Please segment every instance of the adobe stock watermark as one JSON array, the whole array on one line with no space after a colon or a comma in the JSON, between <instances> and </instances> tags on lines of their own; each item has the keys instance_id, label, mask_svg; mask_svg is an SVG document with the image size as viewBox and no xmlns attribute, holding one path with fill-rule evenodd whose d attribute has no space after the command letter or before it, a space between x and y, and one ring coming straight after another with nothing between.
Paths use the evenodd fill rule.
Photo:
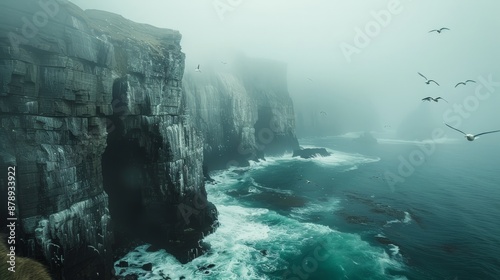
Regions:
<instances>
[{"instance_id":1,"label":"adobe stock watermark","mask_svg":"<svg viewBox=\"0 0 500 280\"><path fill-rule=\"evenodd\" d=\"M60 7L56 0L40 0L36 2L40 9L40 10L34 13L31 18L27 17L22 17L21 19L23 23L22 27L19 29L21 33L9 32L8 37L12 48L14 52L18 52L20 44L28 44L30 40L34 38L39 34L40 30L47 26L51 18L53 18L60 12Z\"/></svg>"},{"instance_id":2,"label":"adobe stock watermark","mask_svg":"<svg viewBox=\"0 0 500 280\"><path fill-rule=\"evenodd\" d=\"M350 63L354 54L359 54L371 44L372 40L380 34L384 28L386 28L393 21L393 17L403 12L404 8L400 0L389 0L385 9L370 12L372 19L365 24L363 28L357 27L355 29L355 33L352 44L343 41L339 46L346 60ZM405 0L410 1L412 0Z\"/></svg>"},{"instance_id":3,"label":"adobe stock watermark","mask_svg":"<svg viewBox=\"0 0 500 280\"><path fill-rule=\"evenodd\" d=\"M328 243L328 238L321 241L316 245L314 249L310 250L299 263L295 263L288 269L282 274L282 279L287 280L298 280L309 279L310 275L317 271L320 263L325 261L335 252L330 248L328 247L329 241Z\"/></svg>"},{"instance_id":4,"label":"adobe stock watermark","mask_svg":"<svg viewBox=\"0 0 500 280\"><path fill-rule=\"evenodd\" d=\"M244 2L244 0L213 0L212 4L220 20L222 21L225 19L225 15L229 12L232 12Z\"/></svg>"},{"instance_id":5,"label":"adobe stock watermark","mask_svg":"<svg viewBox=\"0 0 500 280\"><path fill-rule=\"evenodd\" d=\"M399 183L403 183L409 177L413 175L417 168L423 165L427 158L431 157L436 152L436 143L444 138L445 132L443 128L435 128L431 134L431 140L417 144L415 149L410 152L406 157L402 155L398 156L399 163L397 170L397 174L387 170L384 175L385 180L393 192L395 186ZM492 94L496 92L496 88L500 88L500 82L494 82L491 74L486 78L481 76L477 79L478 83L473 94L466 96L462 102L453 104L452 108L445 111L442 116L444 122L455 127L460 127L465 119L470 118L479 108L481 103L489 99Z\"/></svg>"}]
</instances>

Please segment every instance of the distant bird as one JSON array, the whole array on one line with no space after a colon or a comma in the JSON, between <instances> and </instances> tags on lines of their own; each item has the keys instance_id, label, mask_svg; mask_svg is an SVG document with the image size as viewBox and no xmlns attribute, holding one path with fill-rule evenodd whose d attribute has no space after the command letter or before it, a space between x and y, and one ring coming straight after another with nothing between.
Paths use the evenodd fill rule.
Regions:
<instances>
[{"instance_id":1,"label":"distant bird","mask_svg":"<svg viewBox=\"0 0 500 280\"><path fill-rule=\"evenodd\" d=\"M198 64L199 65L195 68L195 72L201 72L200 65Z\"/></svg>"},{"instance_id":2,"label":"distant bird","mask_svg":"<svg viewBox=\"0 0 500 280\"><path fill-rule=\"evenodd\" d=\"M227 62L223 61L220 62L225 65L227 64Z\"/></svg>"},{"instance_id":3,"label":"distant bird","mask_svg":"<svg viewBox=\"0 0 500 280\"><path fill-rule=\"evenodd\" d=\"M467 80L464 82L460 82L455 85L455 88L459 86L460 85L464 85L464 87L467 83L471 82L469 83L477 83L473 80Z\"/></svg>"},{"instance_id":4,"label":"distant bird","mask_svg":"<svg viewBox=\"0 0 500 280\"><path fill-rule=\"evenodd\" d=\"M307 78L308 80L312 82L313 80L311 78Z\"/></svg>"},{"instance_id":5,"label":"distant bird","mask_svg":"<svg viewBox=\"0 0 500 280\"><path fill-rule=\"evenodd\" d=\"M322 111L319 113L323 116L326 116L328 114L324 111Z\"/></svg>"},{"instance_id":6,"label":"distant bird","mask_svg":"<svg viewBox=\"0 0 500 280\"><path fill-rule=\"evenodd\" d=\"M451 30L449 28L443 27L444 28L436 29L429 31L429 33L434 32L440 33L444 30Z\"/></svg>"},{"instance_id":7,"label":"distant bird","mask_svg":"<svg viewBox=\"0 0 500 280\"><path fill-rule=\"evenodd\" d=\"M419 75L423 77L426 81L425 83L427 84L431 84L429 83L432 82L439 86L440 86L435 80L429 79L419 72L417 72Z\"/></svg>"},{"instance_id":8,"label":"distant bird","mask_svg":"<svg viewBox=\"0 0 500 280\"><path fill-rule=\"evenodd\" d=\"M449 125L445 123L445 125L452 129L453 129L465 135L465 138L469 141L474 141L475 139L476 138L481 135L493 133L500 132L500 130L498 130L486 132L481 133L473 135L474 134L468 134L460 130Z\"/></svg>"},{"instance_id":9,"label":"distant bird","mask_svg":"<svg viewBox=\"0 0 500 280\"><path fill-rule=\"evenodd\" d=\"M449 102L444 99L445 98L439 97L435 98L429 97L425 97L427 98L423 98L422 101L429 101L429 102L431 101L438 102L440 99L443 100L448 103Z\"/></svg>"}]
</instances>

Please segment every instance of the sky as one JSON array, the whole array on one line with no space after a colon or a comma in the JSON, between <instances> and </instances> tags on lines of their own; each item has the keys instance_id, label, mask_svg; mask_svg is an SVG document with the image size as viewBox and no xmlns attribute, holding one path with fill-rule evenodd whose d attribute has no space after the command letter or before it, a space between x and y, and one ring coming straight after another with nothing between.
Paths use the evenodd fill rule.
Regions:
<instances>
[{"instance_id":1,"label":"sky","mask_svg":"<svg viewBox=\"0 0 500 280\"><path fill-rule=\"evenodd\" d=\"M339 110L328 115L347 120L358 118L356 123L366 121L366 129L376 129L387 125L396 126L415 112L421 110L465 129L500 129L499 115L493 116L496 109L492 105L497 98L494 93L500 94L500 86L495 86L488 97L481 99L473 95L480 84L470 84L465 87L454 88L455 83L468 79L478 80L481 75L485 80L500 81L500 70L497 53L500 49L499 20L500 2L495 0L434 1L430 0L257 0L145 0L141 1L107 0L70 0L84 9L98 9L113 12L135 21L180 31L183 36L181 45L186 57L186 71L192 71L197 64L215 56L224 61L224 49L242 50L246 55L283 61L288 64L289 91L294 101L297 112ZM423 104L421 99L428 96L441 96L450 102ZM441 86L427 85L417 71L439 82ZM428 31L441 27L450 28L440 34ZM466 106L465 113L456 108ZM433 106L423 110L422 106Z\"/></svg>"}]
</instances>

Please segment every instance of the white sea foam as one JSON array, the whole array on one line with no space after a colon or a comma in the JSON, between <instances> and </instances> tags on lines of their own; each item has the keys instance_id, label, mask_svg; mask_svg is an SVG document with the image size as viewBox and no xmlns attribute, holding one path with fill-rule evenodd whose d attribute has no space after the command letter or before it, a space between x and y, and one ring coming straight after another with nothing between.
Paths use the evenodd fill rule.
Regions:
<instances>
[{"instance_id":1,"label":"white sea foam","mask_svg":"<svg viewBox=\"0 0 500 280\"><path fill-rule=\"evenodd\" d=\"M308 159L297 158L297 160L310 161L322 166L351 166L351 168L357 168L357 165L361 164L372 163L380 161L380 158L376 157L371 157L367 156L357 153L349 153L343 152L336 150L326 148L327 151L332 155L322 157L320 156ZM305 148L319 148L314 146L302 146Z\"/></svg>"},{"instance_id":2,"label":"white sea foam","mask_svg":"<svg viewBox=\"0 0 500 280\"><path fill-rule=\"evenodd\" d=\"M405 215L403 219L396 219L385 222L387 223L384 226L386 227L392 225L390 224L401 223L407 224L411 223L412 219L410 213L409 213L405 211L404 213Z\"/></svg>"},{"instance_id":3,"label":"white sea foam","mask_svg":"<svg viewBox=\"0 0 500 280\"><path fill-rule=\"evenodd\" d=\"M347 138L351 139L358 138L366 132L363 131L355 131L351 132L348 132L341 135L333 136L336 138Z\"/></svg>"},{"instance_id":4,"label":"white sea foam","mask_svg":"<svg viewBox=\"0 0 500 280\"><path fill-rule=\"evenodd\" d=\"M303 220L307 219L307 216L318 214L331 213L339 209L340 200L336 199L330 199L329 201L309 203L302 207L298 207L292 208L291 217L296 218Z\"/></svg>"},{"instance_id":5,"label":"white sea foam","mask_svg":"<svg viewBox=\"0 0 500 280\"><path fill-rule=\"evenodd\" d=\"M337 266L343 266L350 273L354 272L361 266L366 270L377 269L384 276L386 268L398 268L399 264L386 255L384 251L370 246L357 235L341 233L324 226L310 223L301 223L292 219L288 219L266 209L235 206L219 206L221 227L203 240L211 245L211 252L186 264L181 264L173 257L163 250L156 252L146 252L147 246L141 246L137 248L122 259L128 262L130 267L122 271L117 267L117 271L123 276L132 273L139 275L139 279L162 279L166 276L177 279L184 275L187 279L273 279L268 274L289 268L294 263L290 263L285 259L301 257L304 253L304 248L313 248L321 243L324 248L333 253L330 261ZM215 263L215 267L209 270L209 274L203 274L197 268ZM146 263L153 263L153 269L150 273L139 268ZM266 255L262 254L261 250L266 250Z\"/></svg>"},{"instance_id":6,"label":"white sea foam","mask_svg":"<svg viewBox=\"0 0 500 280\"><path fill-rule=\"evenodd\" d=\"M249 177L245 178L251 186L249 187L249 192L257 193L261 193L264 191L274 193L284 194L288 195L292 195L293 193L293 191L285 189L274 188L266 187L256 182L254 178L252 177ZM251 192L250 190L251 188L252 190Z\"/></svg>"},{"instance_id":7,"label":"white sea foam","mask_svg":"<svg viewBox=\"0 0 500 280\"><path fill-rule=\"evenodd\" d=\"M404 211L405 216L402 222L406 224L409 224L412 220L410 213L409 213L405 211L405 213Z\"/></svg>"},{"instance_id":8,"label":"white sea foam","mask_svg":"<svg viewBox=\"0 0 500 280\"><path fill-rule=\"evenodd\" d=\"M343 152L336 150L325 148L331 155L329 156L319 156L307 159L305 159L298 157L292 157L292 154L286 154L282 156L276 157L266 157L266 161L254 162L250 162L250 167L240 168L240 170L247 170L245 169L254 170L263 169L269 166L274 165L285 164L289 162L296 161L313 162L319 165L326 166L356 166L359 164L378 162L381 159L377 157L371 157L357 153L349 153ZM301 145L302 148L320 148L320 147L309 145ZM234 168L231 170L235 170Z\"/></svg>"},{"instance_id":9,"label":"white sea foam","mask_svg":"<svg viewBox=\"0 0 500 280\"><path fill-rule=\"evenodd\" d=\"M388 226L392 224L399 223L401 223L401 220L397 219L393 220L391 220L387 221L385 225L383 226Z\"/></svg>"},{"instance_id":10,"label":"white sea foam","mask_svg":"<svg viewBox=\"0 0 500 280\"><path fill-rule=\"evenodd\" d=\"M398 255L400 251L399 247L393 244L389 244L388 246L392 256L394 256Z\"/></svg>"},{"instance_id":11,"label":"white sea foam","mask_svg":"<svg viewBox=\"0 0 500 280\"><path fill-rule=\"evenodd\" d=\"M207 253L186 264L179 263L174 257L162 250L155 252L146 252L148 245L140 246L121 259L131 264L128 268L115 267L118 275L123 276L133 273L138 275L140 279L160 280L168 277L178 280L182 275L188 279L279 279L283 277L269 276L278 274L296 264L300 265L310 249L320 245L333 254L321 265L327 269L333 269L333 274L341 273L333 268L341 266L345 269L345 275L355 275L360 270L379 273L378 280L386 276L386 269L402 269L401 264L394 260L381 248L373 247L355 234L341 233L323 225L301 222L292 218L288 218L268 209L247 207L241 205L237 198L231 196L226 193L240 183L242 178L250 175L246 173L240 174L230 171L212 173L211 175L217 184L206 184L210 200L218 207L220 227L212 234L204 238L204 242L210 244L211 250ZM338 200L312 203L301 209L294 209L293 214L300 215L311 213L330 212L338 207ZM153 271L147 272L140 268L147 263L153 263ZM209 264L215 264L206 274L198 269ZM261 188L256 184L255 189Z\"/></svg>"},{"instance_id":12,"label":"white sea foam","mask_svg":"<svg viewBox=\"0 0 500 280\"><path fill-rule=\"evenodd\" d=\"M397 261L401 263L404 261L403 258L402 254L401 254L399 246L398 246L394 244L388 244L389 249L391 256L392 259Z\"/></svg>"},{"instance_id":13,"label":"white sea foam","mask_svg":"<svg viewBox=\"0 0 500 280\"><path fill-rule=\"evenodd\" d=\"M356 170L358 169L358 166L356 165L349 167L343 170L342 172L346 172Z\"/></svg>"},{"instance_id":14,"label":"white sea foam","mask_svg":"<svg viewBox=\"0 0 500 280\"><path fill-rule=\"evenodd\" d=\"M248 189L248 192L254 194L258 194L262 193L262 191L258 189L258 188L254 186L250 186Z\"/></svg>"}]
</instances>

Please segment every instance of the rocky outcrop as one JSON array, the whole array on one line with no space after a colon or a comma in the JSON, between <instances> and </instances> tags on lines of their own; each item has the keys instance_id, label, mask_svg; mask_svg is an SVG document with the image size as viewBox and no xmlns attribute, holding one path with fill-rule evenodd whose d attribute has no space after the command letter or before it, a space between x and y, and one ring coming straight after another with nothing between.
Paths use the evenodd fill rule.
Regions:
<instances>
[{"instance_id":1,"label":"rocky outcrop","mask_svg":"<svg viewBox=\"0 0 500 280\"><path fill-rule=\"evenodd\" d=\"M330 156L331 154L324 148L304 148L306 149L302 149L294 150L292 157L300 157L306 159L312 158L320 156L323 157Z\"/></svg>"},{"instance_id":2,"label":"rocky outcrop","mask_svg":"<svg viewBox=\"0 0 500 280\"><path fill-rule=\"evenodd\" d=\"M371 132L365 131L356 138L352 139L354 143L366 146L370 146L374 145L378 143L378 141L373 135Z\"/></svg>"},{"instance_id":3,"label":"rocky outcrop","mask_svg":"<svg viewBox=\"0 0 500 280\"><path fill-rule=\"evenodd\" d=\"M8 1L0 2L0 143L1 193L5 194L7 166L16 165L17 186L18 250L22 255L43 260L55 279L107 279L111 277L113 251L134 239L150 242L171 252L180 260L185 262L204 252L198 241L217 227L217 210L207 201L202 171L203 146L200 138L186 115L186 104L182 88L184 56L180 48L181 36L179 32L131 22L117 15L99 11L83 11L69 2L60 0L35 1ZM2 221L5 214L2 201Z\"/></svg>"},{"instance_id":4,"label":"rocky outcrop","mask_svg":"<svg viewBox=\"0 0 500 280\"><path fill-rule=\"evenodd\" d=\"M264 155L281 155L287 152L291 152L299 147L295 134L295 120L293 104L288 92L287 83L287 71L285 63L264 59L250 58L243 55L235 55L224 67L207 67L201 72L186 72L183 83L191 116L194 122L201 132L204 139L204 157L207 170L226 168L230 166L242 166L247 165L249 160L259 160L264 159Z\"/></svg>"}]
</instances>

